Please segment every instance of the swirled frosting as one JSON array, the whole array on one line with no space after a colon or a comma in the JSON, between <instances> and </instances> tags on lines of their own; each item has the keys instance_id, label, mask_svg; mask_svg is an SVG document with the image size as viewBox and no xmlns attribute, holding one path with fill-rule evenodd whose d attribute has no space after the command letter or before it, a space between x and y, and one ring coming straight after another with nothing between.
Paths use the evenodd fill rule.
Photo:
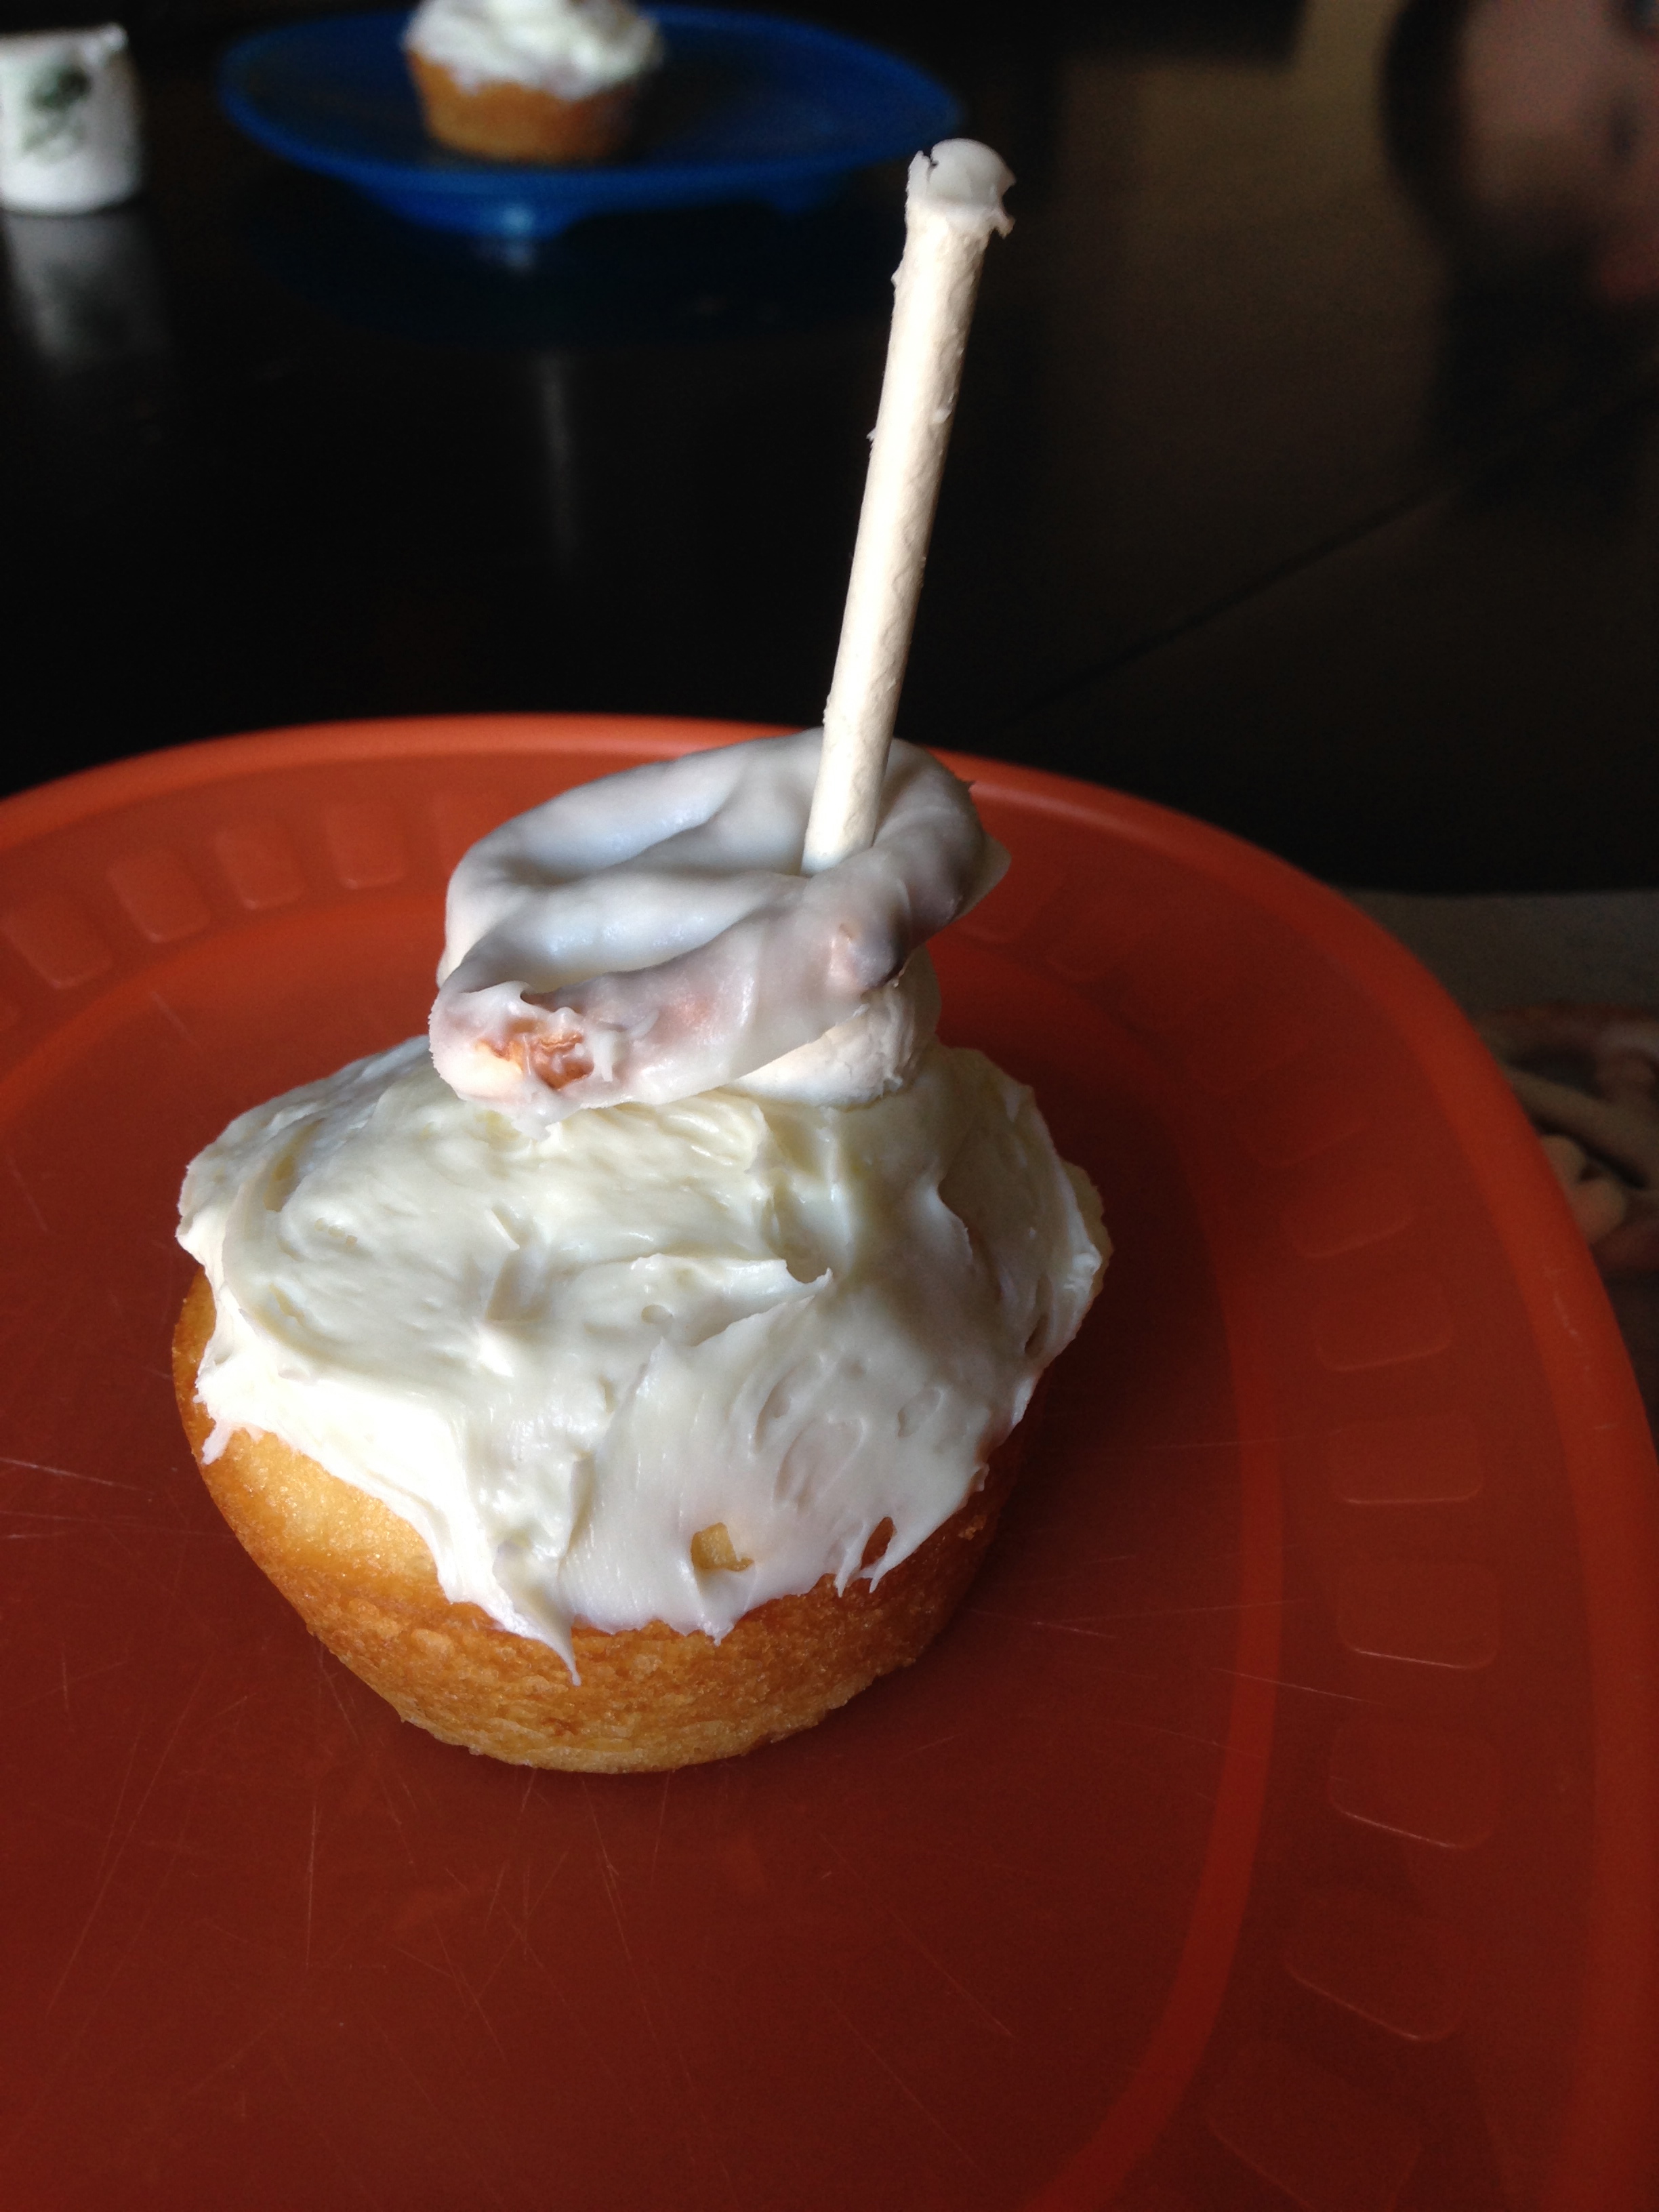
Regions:
<instances>
[{"instance_id":1,"label":"swirled frosting","mask_svg":"<svg viewBox=\"0 0 1659 2212\"><path fill-rule=\"evenodd\" d=\"M665 1105L593 1109L532 1133L447 1088L419 1039L243 1115L191 1166L182 1197L180 1239L207 1271L218 1311L198 1393L216 1424L210 1454L238 1427L272 1432L404 1516L428 1543L444 1591L571 1657L572 1621L617 1630L656 1620L720 1638L750 1607L833 1575L844 1588L884 1519L895 1530L874 1576L901 1562L961 1504L1092 1298L1105 1249L1092 1190L1059 1161L1031 1097L976 1053L926 1045L908 1083L860 1107L826 1106L720 1090ZM741 1566L699 1567L692 1540L718 1522Z\"/></svg>"},{"instance_id":2,"label":"swirled frosting","mask_svg":"<svg viewBox=\"0 0 1659 2212\"><path fill-rule=\"evenodd\" d=\"M446 945L429 1031L435 1065L458 1092L538 1128L582 1108L632 1101L660 1104L741 1079L769 1092L853 1104L902 1082L936 1011L930 972L911 957L929 936L968 909L1003 873L1007 854L982 831L966 787L927 752L900 743L891 747L875 842L815 876L800 872L822 735L811 731L691 754L586 784L501 827L465 855L449 885Z\"/></svg>"},{"instance_id":3,"label":"swirled frosting","mask_svg":"<svg viewBox=\"0 0 1659 2212\"><path fill-rule=\"evenodd\" d=\"M507 81L537 88L568 100L587 98L640 75L661 59L661 39L654 21L623 0L422 0L405 33L405 44L469 88L490 82Z\"/></svg>"}]
</instances>

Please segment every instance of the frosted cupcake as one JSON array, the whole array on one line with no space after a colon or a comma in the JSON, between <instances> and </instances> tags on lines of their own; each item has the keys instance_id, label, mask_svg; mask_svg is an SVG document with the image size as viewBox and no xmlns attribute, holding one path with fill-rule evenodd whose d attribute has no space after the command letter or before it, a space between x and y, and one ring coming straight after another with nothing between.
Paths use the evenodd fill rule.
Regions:
<instances>
[{"instance_id":1,"label":"frosted cupcake","mask_svg":"<svg viewBox=\"0 0 1659 2212\"><path fill-rule=\"evenodd\" d=\"M965 787L923 752L894 746L875 844L814 877L799 872L820 744L817 732L701 754L583 786L493 834L457 870L431 1034L241 1117L190 1169L180 1238L202 1266L175 1347L180 1408L208 1484L244 1544L328 1644L406 1716L440 1736L520 1763L614 1771L692 1764L793 1733L919 1654L951 1614L990 1539L1011 1473L1005 1447L1042 1371L1073 1336L1097 1290L1106 1245L1092 1189L1059 1160L1031 1097L976 1053L942 1047L925 941L994 883L1006 856L981 830Z\"/></svg>"},{"instance_id":2,"label":"frosted cupcake","mask_svg":"<svg viewBox=\"0 0 1659 2212\"><path fill-rule=\"evenodd\" d=\"M618 150L629 133L639 87L662 58L662 43L656 24L623 0L423 0L405 31L404 47L429 133L441 143L462 153L512 161L569 165L600 161Z\"/></svg>"}]
</instances>

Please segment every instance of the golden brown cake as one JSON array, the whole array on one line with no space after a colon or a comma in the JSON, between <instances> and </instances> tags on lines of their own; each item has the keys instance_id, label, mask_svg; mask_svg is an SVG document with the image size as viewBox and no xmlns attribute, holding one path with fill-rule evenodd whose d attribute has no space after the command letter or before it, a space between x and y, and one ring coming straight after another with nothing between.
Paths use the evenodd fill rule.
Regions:
<instances>
[{"instance_id":1,"label":"golden brown cake","mask_svg":"<svg viewBox=\"0 0 1659 2212\"><path fill-rule=\"evenodd\" d=\"M839 1594L829 1575L805 1594L776 1598L744 1614L718 1644L702 1632L681 1634L659 1622L609 1635L578 1623L573 1631L579 1683L554 1649L501 1628L476 1605L451 1603L441 1592L427 1545L407 1522L273 1436L237 1430L215 1461L204 1457L211 1421L195 1395L198 1368L214 1328L214 1302L206 1278L198 1275L181 1312L173 1346L174 1382L185 1431L212 1496L237 1538L321 1641L403 1716L441 1739L514 1764L608 1772L672 1768L732 1756L811 1727L874 1680L915 1660L954 1613L981 1560L1013 1480L1020 1430L995 1454L983 1486L913 1554L876 1584L856 1579ZM710 1565L719 1565L724 1530L706 1532ZM878 1528L866 1565L881 1549Z\"/></svg>"},{"instance_id":2,"label":"golden brown cake","mask_svg":"<svg viewBox=\"0 0 1659 2212\"><path fill-rule=\"evenodd\" d=\"M607 88L584 98L568 100L533 85L501 79L467 87L442 65L413 52L408 56L428 133L441 143L459 152L507 161L552 164L579 164L602 161L620 150L630 131L636 94L632 82Z\"/></svg>"}]
</instances>

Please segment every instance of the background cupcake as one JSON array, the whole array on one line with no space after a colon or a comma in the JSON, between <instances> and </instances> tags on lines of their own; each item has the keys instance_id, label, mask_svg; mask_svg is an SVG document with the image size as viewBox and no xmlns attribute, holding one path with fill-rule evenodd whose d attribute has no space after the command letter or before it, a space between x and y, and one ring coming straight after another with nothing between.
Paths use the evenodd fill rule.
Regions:
<instances>
[{"instance_id":1,"label":"background cupcake","mask_svg":"<svg viewBox=\"0 0 1659 2212\"><path fill-rule=\"evenodd\" d=\"M662 58L661 37L654 22L623 0L424 0L411 20L404 42L429 132L440 142L459 151L506 161L579 163L602 160L618 150L630 128L638 87Z\"/></svg>"}]
</instances>

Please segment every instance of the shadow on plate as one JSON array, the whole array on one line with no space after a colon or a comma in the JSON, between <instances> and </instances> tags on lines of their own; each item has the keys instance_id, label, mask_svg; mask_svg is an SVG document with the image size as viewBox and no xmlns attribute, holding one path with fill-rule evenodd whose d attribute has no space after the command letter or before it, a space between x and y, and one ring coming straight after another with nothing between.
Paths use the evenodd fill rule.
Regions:
<instances>
[{"instance_id":1,"label":"shadow on plate","mask_svg":"<svg viewBox=\"0 0 1659 2212\"><path fill-rule=\"evenodd\" d=\"M331 181L285 167L260 177L247 189L240 224L257 263L290 290L342 320L404 339L494 349L627 343L691 343L810 329L840 321L886 317L890 307L890 276L903 246L899 191L866 198L859 185L823 208L793 216L752 205L598 216L550 240L485 240L411 226Z\"/></svg>"}]
</instances>

